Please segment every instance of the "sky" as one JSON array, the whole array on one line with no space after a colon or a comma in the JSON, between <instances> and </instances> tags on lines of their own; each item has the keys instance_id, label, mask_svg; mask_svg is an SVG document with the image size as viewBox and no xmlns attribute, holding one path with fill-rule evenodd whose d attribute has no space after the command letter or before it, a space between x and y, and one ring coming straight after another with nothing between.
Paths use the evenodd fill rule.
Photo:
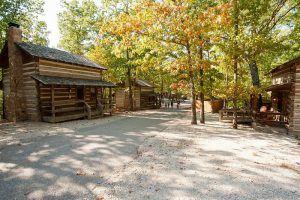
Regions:
<instances>
[{"instance_id":1,"label":"sky","mask_svg":"<svg viewBox=\"0 0 300 200\"><path fill-rule=\"evenodd\" d=\"M60 1L62 0L44 0L45 4L44 5L44 14L39 17L39 19L46 22L47 24L48 30L50 31L49 38L49 47L58 48L57 46L60 38L60 34L58 26L58 19L57 15L61 9L61 5ZM101 5L101 0L94 0L97 6Z\"/></svg>"},{"instance_id":2,"label":"sky","mask_svg":"<svg viewBox=\"0 0 300 200\"><path fill-rule=\"evenodd\" d=\"M51 47L55 47L56 49L60 36L60 35L58 27L58 19L57 14L59 13L60 9L60 0L45 0L44 11L44 13L41 17L40 15L40 20L46 21L49 32L50 30L49 38L50 42L49 46Z\"/></svg>"}]
</instances>

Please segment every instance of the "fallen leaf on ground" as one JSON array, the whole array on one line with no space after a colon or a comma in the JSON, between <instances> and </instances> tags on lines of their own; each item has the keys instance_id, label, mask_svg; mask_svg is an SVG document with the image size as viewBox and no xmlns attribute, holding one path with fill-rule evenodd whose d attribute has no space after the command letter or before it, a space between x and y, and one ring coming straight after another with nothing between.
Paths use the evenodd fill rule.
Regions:
<instances>
[{"instance_id":1,"label":"fallen leaf on ground","mask_svg":"<svg viewBox=\"0 0 300 200\"><path fill-rule=\"evenodd\" d=\"M24 193L25 196L29 195L31 192L31 191Z\"/></svg>"},{"instance_id":2,"label":"fallen leaf on ground","mask_svg":"<svg viewBox=\"0 0 300 200\"><path fill-rule=\"evenodd\" d=\"M77 175L83 176L86 175L86 171L85 173L82 169L80 169L76 172L76 176Z\"/></svg>"}]
</instances>

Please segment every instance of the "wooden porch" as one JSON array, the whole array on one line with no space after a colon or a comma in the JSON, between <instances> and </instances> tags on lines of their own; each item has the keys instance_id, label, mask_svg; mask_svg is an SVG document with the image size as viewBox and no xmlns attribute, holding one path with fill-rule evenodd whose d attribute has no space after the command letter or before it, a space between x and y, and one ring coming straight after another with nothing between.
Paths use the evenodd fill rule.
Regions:
<instances>
[{"instance_id":1,"label":"wooden porch","mask_svg":"<svg viewBox=\"0 0 300 200\"><path fill-rule=\"evenodd\" d=\"M52 77L38 76L33 77L40 82L38 84L39 96L39 102L41 118L44 121L53 123L85 118L89 119L101 117L105 115L111 115L115 107L115 100L112 94L112 88L115 85L93 80L88 80Z\"/></svg>"},{"instance_id":2,"label":"wooden porch","mask_svg":"<svg viewBox=\"0 0 300 200\"><path fill-rule=\"evenodd\" d=\"M115 106L115 101L112 96L112 88L90 87L87 86L82 88L77 86L73 87L63 86L57 86L51 85L51 88L45 87L41 87L41 112L43 121L53 123L72 120L85 118L89 119L101 117L104 115L111 115ZM78 94L80 90L84 90L83 99L79 99L80 95ZM90 92L94 90L96 94Z\"/></svg>"}]
</instances>

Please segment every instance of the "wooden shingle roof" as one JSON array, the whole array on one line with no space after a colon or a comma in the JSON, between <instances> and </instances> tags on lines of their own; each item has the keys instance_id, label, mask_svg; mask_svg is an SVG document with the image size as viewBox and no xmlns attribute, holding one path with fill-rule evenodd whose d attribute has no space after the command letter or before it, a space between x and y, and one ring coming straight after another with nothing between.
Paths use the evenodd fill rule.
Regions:
<instances>
[{"instance_id":1,"label":"wooden shingle roof","mask_svg":"<svg viewBox=\"0 0 300 200\"><path fill-rule=\"evenodd\" d=\"M272 73L279 70L289 67L295 63L300 61L300 56L298 57L297 57L291 60L276 67L269 72L270 73Z\"/></svg>"},{"instance_id":2,"label":"wooden shingle roof","mask_svg":"<svg viewBox=\"0 0 300 200\"><path fill-rule=\"evenodd\" d=\"M43 75L33 74L35 75L31 75L31 77L43 84L46 85L66 85L71 86L69 85L80 86L90 86L109 87L115 87L116 85L112 83L104 81L96 80L71 78L47 76Z\"/></svg>"},{"instance_id":3,"label":"wooden shingle roof","mask_svg":"<svg viewBox=\"0 0 300 200\"><path fill-rule=\"evenodd\" d=\"M142 87L146 87L153 88L154 86L146 81L144 80L138 79L134 82L139 86Z\"/></svg>"},{"instance_id":4,"label":"wooden shingle roof","mask_svg":"<svg viewBox=\"0 0 300 200\"><path fill-rule=\"evenodd\" d=\"M42 46L29 43L21 42L23 43L17 43L18 46L24 51L30 55L36 57L62 62L78 65L95 68L103 70L107 70L106 68L102 66L97 64L83 56L73 54L57 49Z\"/></svg>"}]
</instances>

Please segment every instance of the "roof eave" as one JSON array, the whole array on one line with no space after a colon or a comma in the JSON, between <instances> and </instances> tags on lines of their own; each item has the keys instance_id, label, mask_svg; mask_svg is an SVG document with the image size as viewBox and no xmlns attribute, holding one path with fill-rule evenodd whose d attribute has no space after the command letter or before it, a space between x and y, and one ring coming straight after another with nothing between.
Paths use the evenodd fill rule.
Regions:
<instances>
[{"instance_id":1,"label":"roof eave","mask_svg":"<svg viewBox=\"0 0 300 200\"><path fill-rule=\"evenodd\" d=\"M21 45L23 43L16 43L19 48L27 54L34 57L44 59L53 61L57 62L70 64L78 66L88 67L101 70L108 70L108 69L95 63L94 64L98 65L96 66L81 64L80 64L69 62L64 61L55 59L48 58L39 56L28 51Z\"/></svg>"},{"instance_id":2,"label":"roof eave","mask_svg":"<svg viewBox=\"0 0 300 200\"><path fill-rule=\"evenodd\" d=\"M266 73L266 75L270 74L281 69L283 69L287 67L289 67L299 61L300 61L300 56L298 57L297 57L291 60L280 65L279 65L270 71L271 72Z\"/></svg>"}]
</instances>

